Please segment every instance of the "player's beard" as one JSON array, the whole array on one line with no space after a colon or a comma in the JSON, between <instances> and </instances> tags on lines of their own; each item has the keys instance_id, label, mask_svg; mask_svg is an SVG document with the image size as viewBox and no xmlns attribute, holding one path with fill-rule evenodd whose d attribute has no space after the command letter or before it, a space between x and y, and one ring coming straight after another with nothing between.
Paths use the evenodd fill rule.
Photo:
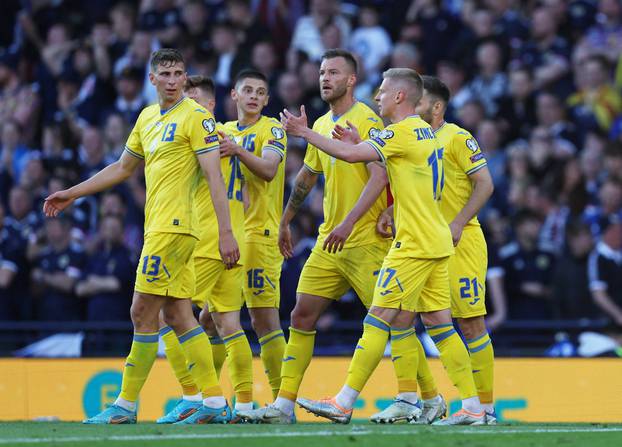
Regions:
<instances>
[{"instance_id":1,"label":"player's beard","mask_svg":"<svg viewBox=\"0 0 622 447\"><path fill-rule=\"evenodd\" d=\"M341 84L336 84L328 95L324 95L321 89L321 94L322 98L325 102L329 103L335 102L342 98L347 92L347 86L345 82Z\"/></svg>"},{"instance_id":2,"label":"player's beard","mask_svg":"<svg viewBox=\"0 0 622 447\"><path fill-rule=\"evenodd\" d=\"M420 117L426 122L429 124L433 123L432 122L433 115L432 111L432 107L429 107L428 109L419 113Z\"/></svg>"}]
</instances>

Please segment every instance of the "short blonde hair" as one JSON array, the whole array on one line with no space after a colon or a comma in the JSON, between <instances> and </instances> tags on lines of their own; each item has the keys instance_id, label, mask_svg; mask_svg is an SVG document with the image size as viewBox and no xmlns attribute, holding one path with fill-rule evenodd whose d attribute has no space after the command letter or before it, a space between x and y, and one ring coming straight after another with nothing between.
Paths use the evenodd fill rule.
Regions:
<instances>
[{"instance_id":1,"label":"short blonde hair","mask_svg":"<svg viewBox=\"0 0 622 447\"><path fill-rule=\"evenodd\" d=\"M423 94L423 81L420 75L415 70L407 68L390 68L383 73L383 79L391 79L403 83L406 87L408 101L415 105L419 102Z\"/></svg>"}]
</instances>

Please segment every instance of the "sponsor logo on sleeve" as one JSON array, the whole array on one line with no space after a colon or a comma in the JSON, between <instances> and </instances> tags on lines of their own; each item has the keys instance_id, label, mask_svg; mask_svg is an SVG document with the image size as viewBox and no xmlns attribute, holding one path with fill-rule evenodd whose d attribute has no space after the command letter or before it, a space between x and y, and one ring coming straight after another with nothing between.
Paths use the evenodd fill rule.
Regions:
<instances>
[{"instance_id":1,"label":"sponsor logo on sleeve","mask_svg":"<svg viewBox=\"0 0 622 447\"><path fill-rule=\"evenodd\" d=\"M473 163L474 163L482 159L484 159L484 155L483 153L479 153L470 157L470 161Z\"/></svg>"}]
</instances>

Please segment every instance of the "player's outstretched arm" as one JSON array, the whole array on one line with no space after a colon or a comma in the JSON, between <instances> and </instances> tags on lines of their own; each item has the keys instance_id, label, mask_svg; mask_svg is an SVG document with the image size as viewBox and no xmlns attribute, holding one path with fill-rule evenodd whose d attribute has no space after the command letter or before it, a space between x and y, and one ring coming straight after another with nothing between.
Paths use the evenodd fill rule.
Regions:
<instances>
[{"instance_id":1,"label":"player's outstretched arm","mask_svg":"<svg viewBox=\"0 0 622 447\"><path fill-rule=\"evenodd\" d=\"M231 224L229 208L225 188L225 186L220 167L220 157L218 151L213 151L197 155L203 173L209 185L210 193L217 219L219 228L219 248L222 259L228 269L232 268L238 261L240 257L239 247L233 235Z\"/></svg>"},{"instance_id":2,"label":"player's outstretched arm","mask_svg":"<svg viewBox=\"0 0 622 447\"><path fill-rule=\"evenodd\" d=\"M276 175L281 158L278 154L270 151L265 151L260 158L235 143L223 132L218 131L221 138L220 145L220 151L221 157L228 156L237 156L242 163L254 174L266 181L271 181Z\"/></svg>"},{"instance_id":3,"label":"player's outstretched arm","mask_svg":"<svg viewBox=\"0 0 622 447\"><path fill-rule=\"evenodd\" d=\"M473 186L473 190L469 199L465 205L450 224L450 228L454 246L457 246L461 237L465 225L477 214L490 198L494 190L493 180L487 167L485 166L469 176Z\"/></svg>"},{"instance_id":4,"label":"player's outstretched arm","mask_svg":"<svg viewBox=\"0 0 622 447\"><path fill-rule=\"evenodd\" d=\"M289 225L291 221L301 207L309 193L316 183L319 176L303 166L300 170L296 177L294 186L291 193L281 219L279 230L278 244L282 255L287 259L293 257L293 247Z\"/></svg>"},{"instance_id":5,"label":"player's outstretched arm","mask_svg":"<svg viewBox=\"0 0 622 447\"><path fill-rule=\"evenodd\" d=\"M380 157L373 147L363 142L355 145L341 141L327 138L308 128L306 115L304 106L301 106L301 116L295 116L285 109L280 115L282 124L287 133L296 136L302 137L310 144L316 147L326 153L334 157L351 163L360 162L380 161Z\"/></svg>"},{"instance_id":6,"label":"player's outstretched arm","mask_svg":"<svg viewBox=\"0 0 622 447\"><path fill-rule=\"evenodd\" d=\"M366 213L375 202L382 192L386 190L386 186L388 183L388 177L385 168L376 163L370 163L367 167L370 174L369 179L356 204L341 223L336 227L333 230L325 240L323 245L323 249L333 253L342 250L347 239L350 235L356 222Z\"/></svg>"},{"instance_id":7,"label":"player's outstretched arm","mask_svg":"<svg viewBox=\"0 0 622 447\"><path fill-rule=\"evenodd\" d=\"M48 196L45 200L43 207L44 214L49 217L54 217L73 203L77 198L88 195L94 194L107 189L128 179L141 162L140 159L124 151L119 160L106 167L90 178L79 184L68 189L59 191Z\"/></svg>"}]
</instances>

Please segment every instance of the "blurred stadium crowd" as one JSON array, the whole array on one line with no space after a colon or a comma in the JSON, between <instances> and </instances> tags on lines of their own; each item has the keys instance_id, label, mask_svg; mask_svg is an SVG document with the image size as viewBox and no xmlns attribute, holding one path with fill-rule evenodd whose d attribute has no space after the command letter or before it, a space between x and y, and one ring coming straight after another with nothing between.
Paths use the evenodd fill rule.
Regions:
<instances>
[{"instance_id":1,"label":"blurred stadium crowd","mask_svg":"<svg viewBox=\"0 0 622 447\"><path fill-rule=\"evenodd\" d=\"M486 155L496 188L493 198L480 215L489 243L488 323L495 332L514 320L558 321L591 319L619 334L622 327L622 2L618 0L394 0L390 1L280 0L142 0L138 1L3 0L0 33L0 321L128 321L135 266L142 242L144 182L141 173L114 191L79 200L62 219L45 220L41 212L42 198L92 175L118 157L140 109L156 100L155 90L147 80L149 54L160 47L178 47L186 57L188 73L213 76L217 86L217 120L236 120L236 109L229 97L232 76L240 69L251 65L268 76L272 93L265 114L275 117L283 107L295 112L304 103L312 120L327 111L318 91L319 57L326 48L346 47L361 59L356 98L370 104L386 67L407 67L439 76L453 93L447 117L473 132ZM322 216L322 191L317 187L295 221L296 256L285 263L282 278L282 318L287 319L294 303L298 274L313 245ZM328 333L340 321L360 322L365 312L353 295L346 297L322 318L318 327ZM290 139L286 164L286 198L305 153L304 141Z\"/></svg>"}]
</instances>

